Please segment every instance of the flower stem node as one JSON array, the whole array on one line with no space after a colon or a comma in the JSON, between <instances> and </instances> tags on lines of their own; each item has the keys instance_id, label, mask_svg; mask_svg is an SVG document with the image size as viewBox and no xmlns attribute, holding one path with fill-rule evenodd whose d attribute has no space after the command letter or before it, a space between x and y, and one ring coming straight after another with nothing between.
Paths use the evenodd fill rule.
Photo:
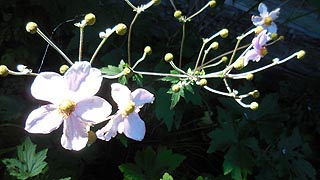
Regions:
<instances>
[{"instance_id":1,"label":"flower stem node","mask_svg":"<svg viewBox=\"0 0 320 180\"><path fill-rule=\"evenodd\" d=\"M179 92L180 90L180 86L177 84L176 84L172 86L172 91L175 92Z\"/></svg>"},{"instance_id":2,"label":"flower stem node","mask_svg":"<svg viewBox=\"0 0 320 180\"><path fill-rule=\"evenodd\" d=\"M182 12L180 10L176 10L174 13L174 17L177 19L178 19L182 16Z\"/></svg>"},{"instance_id":3,"label":"flower stem node","mask_svg":"<svg viewBox=\"0 0 320 180\"><path fill-rule=\"evenodd\" d=\"M171 62L173 59L174 58L172 53L169 53L165 54L164 60L167 62Z\"/></svg>"},{"instance_id":4,"label":"flower stem node","mask_svg":"<svg viewBox=\"0 0 320 180\"><path fill-rule=\"evenodd\" d=\"M130 68L126 67L125 67L123 71L123 74L126 76L130 75L132 71L131 70Z\"/></svg>"},{"instance_id":5,"label":"flower stem node","mask_svg":"<svg viewBox=\"0 0 320 180\"><path fill-rule=\"evenodd\" d=\"M91 145L96 141L97 137L95 133L95 132L92 131L88 131L88 139L87 146L90 146Z\"/></svg>"},{"instance_id":6,"label":"flower stem node","mask_svg":"<svg viewBox=\"0 0 320 180\"><path fill-rule=\"evenodd\" d=\"M150 46L146 46L144 49L144 52L148 55L150 55L152 52L152 50Z\"/></svg>"},{"instance_id":7,"label":"flower stem node","mask_svg":"<svg viewBox=\"0 0 320 180\"><path fill-rule=\"evenodd\" d=\"M116 26L116 33L119 35L124 35L127 31L127 26L125 24L121 23L117 25Z\"/></svg>"},{"instance_id":8,"label":"flower stem node","mask_svg":"<svg viewBox=\"0 0 320 180\"><path fill-rule=\"evenodd\" d=\"M7 66L4 65L0 65L0 76L3 77L7 76L9 74L9 70L8 70Z\"/></svg>"},{"instance_id":9,"label":"flower stem node","mask_svg":"<svg viewBox=\"0 0 320 180\"><path fill-rule=\"evenodd\" d=\"M216 1L215 0L211 0L209 3L210 8L214 8L216 5Z\"/></svg>"},{"instance_id":10,"label":"flower stem node","mask_svg":"<svg viewBox=\"0 0 320 180\"><path fill-rule=\"evenodd\" d=\"M60 65L59 71L62 75L63 74L69 69L69 66L67 65L62 65L61 67Z\"/></svg>"},{"instance_id":11,"label":"flower stem node","mask_svg":"<svg viewBox=\"0 0 320 180\"><path fill-rule=\"evenodd\" d=\"M202 87L207 85L207 80L205 79L200 79L200 80L198 84Z\"/></svg>"},{"instance_id":12,"label":"flower stem node","mask_svg":"<svg viewBox=\"0 0 320 180\"><path fill-rule=\"evenodd\" d=\"M255 33L258 34L264 30L265 29L261 26L257 26L255 30Z\"/></svg>"},{"instance_id":13,"label":"flower stem node","mask_svg":"<svg viewBox=\"0 0 320 180\"><path fill-rule=\"evenodd\" d=\"M248 80L252 80L254 77L255 76L251 73L248 73L246 76L247 81Z\"/></svg>"},{"instance_id":14,"label":"flower stem node","mask_svg":"<svg viewBox=\"0 0 320 180\"><path fill-rule=\"evenodd\" d=\"M249 96L250 94L253 98L257 98L260 97L260 92L257 90L255 90L249 93Z\"/></svg>"},{"instance_id":15,"label":"flower stem node","mask_svg":"<svg viewBox=\"0 0 320 180\"><path fill-rule=\"evenodd\" d=\"M59 104L58 108L58 112L63 115L64 118L67 118L68 117L74 112L76 104L74 101L70 100L66 99L68 100L64 100Z\"/></svg>"},{"instance_id":16,"label":"flower stem node","mask_svg":"<svg viewBox=\"0 0 320 180\"><path fill-rule=\"evenodd\" d=\"M300 50L297 54L297 59L301 59L305 56L306 52L304 50Z\"/></svg>"},{"instance_id":17,"label":"flower stem node","mask_svg":"<svg viewBox=\"0 0 320 180\"><path fill-rule=\"evenodd\" d=\"M90 13L86 14L84 19L87 25L91 25L95 24L96 20L96 18L94 14L93 13Z\"/></svg>"},{"instance_id":18,"label":"flower stem node","mask_svg":"<svg viewBox=\"0 0 320 180\"><path fill-rule=\"evenodd\" d=\"M152 0L154 5L159 5L161 2L161 0Z\"/></svg>"},{"instance_id":19,"label":"flower stem node","mask_svg":"<svg viewBox=\"0 0 320 180\"><path fill-rule=\"evenodd\" d=\"M257 110L259 106L260 105L256 102L252 102L250 105L250 109L253 110Z\"/></svg>"},{"instance_id":20,"label":"flower stem node","mask_svg":"<svg viewBox=\"0 0 320 180\"><path fill-rule=\"evenodd\" d=\"M32 34L35 34L37 32L37 28L38 28L37 24L33 22L28 22L26 26L26 31Z\"/></svg>"},{"instance_id":21,"label":"flower stem node","mask_svg":"<svg viewBox=\"0 0 320 180\"><path fill-rule=\"evenodd\" d=\"M219 34L222 38L226 38L229 34L229 33L228 29L222 29Z\"/></svg>"},{"instance_id":22,"label":"flower stem node","mask_svg":"<svg viewBox=\"0 0 320 180\"><path fill-rule=\"evenodd\" d=\"M213 42L210 46L213 50L217 50L219 46L219 43L217 42Z\"/></svg>"},{"instance_id":23,"label":"flower stem node","mask_svg":"<svg viewBox=\"0 0 320 180\"><path fill-rule=\"evenodd\" d=\"M244 58L239 58L234 64L234 68L238 70L241 70L244 66Z\"/></svg>"}]
</instances>

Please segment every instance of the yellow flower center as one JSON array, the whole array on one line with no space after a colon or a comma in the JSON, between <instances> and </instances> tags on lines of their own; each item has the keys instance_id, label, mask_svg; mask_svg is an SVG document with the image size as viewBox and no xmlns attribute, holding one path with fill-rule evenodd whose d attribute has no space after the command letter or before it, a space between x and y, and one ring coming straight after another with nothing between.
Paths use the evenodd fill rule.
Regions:
<instances>
[{"instance_id":1,"label":"yellow flower center","mask_svg":"<svg viewBox=\"0 0 320 180\"><path fill-rule=\"evenodd\" d=\"M272 21L273 21L271 17L266 17L264 20L264 25L268 26L271 25Z\"/></svg>"},{"instance_id":2,"label":"yellow flower center","mask_svg":"<svg viewBox=\"0 0 320 180\"><path fill-rule=\"evenodd\" d=\"M263 58L268 52L267 49L268 48L264 47L260 50L260 54Z\"/></svg>"},{"instance_id":3,"label":"yellow flower center","mask_svg":"<svg viewBox=\"0 0 320 180\"><path fill-rule=\"evenodd\" d=\"M59 104L58 108L58 112L63 115L64 118L67 118L68 117L74 112L76 104L74 101L68 100L64 100Z\"/></svg>"},{"instance_id":4,"label":"yellow flower center","mask_svg":"<svg viewBox=\"0 0 320 180\"><path fill-rule=\"evenodd\" d=\"M122 114L123 116L127 116L134 111L135 107L135 103L131 101L130 100L123 110Z\"/></svg>"}]
</instances>

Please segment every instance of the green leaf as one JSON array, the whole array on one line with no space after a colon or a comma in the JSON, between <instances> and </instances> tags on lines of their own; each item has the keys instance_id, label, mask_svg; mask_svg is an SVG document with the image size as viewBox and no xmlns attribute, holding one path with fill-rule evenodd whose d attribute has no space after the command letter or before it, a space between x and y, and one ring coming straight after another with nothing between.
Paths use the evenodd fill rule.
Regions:
<instances>
[{"instance_id":1,"label":"green leaf","mask_svg":"<svg viewBox=\"0 0 320 180\"><path fill-rule=\"evenodd\" d=\"M166 171L166 174L165 172L160 180L174 180L172 176L168 173Z\"/></svg>"},{"instance_id":2,"label":"green leaf","mask_svg":"<svg viewBox=\"0 0 320 180\"><path fill-rule=\"evenodd\" d=\"M174 171L182 162L186 157L179 154L174 154L171 150L163 149L159 150L157 154L149 145L145 150L137 152L135 156L135 164L129 163L123 164L119 166L120 171L124 174L125 179L131 180L142 179L147 179L145 180L154 179L158 179L162 177L165 172L170 173Z\"/></svg>"},{"instance_id":3,"label":"green leaf","mask_svg":"<svg viewBox=\"0 0 320 180\"><path fill-rule=\"evenodd\" d=\"M298 159L294 161L293 161L292 165L296 168L293 168L296 170L295 173L296 174L298 179L306 179L306 180L310 179L315 180L316 178L316 171L312 165L307 161L303 159Z\"/></svg>"},{"instance_id":4,"label":"green leaf","mask_svg":"<svg viewBox=\"0 0 320 180\"><path fill-rule=\"evenodd\" d=\"M171 94L171 99L170 110L171 110L176 106L180 99L180 97L185 97L184 92L184 87L181 87L178 92L173 92L171 87L170 89L169 89L167 93L170 94Z\"/></svg>"},{"instance_id":5,"label":"green leaf","mask_svg":"<svg viewBox=\"0 0 320 180\"><path fill-rule=\"evenodd\" d=\"M31 142L30 138L27 138L21 145L17 147L17 149L18 159L13 158L9 159L3 159L2 161L6 166L7 170L9 171L10 175L14 176L18 179L25 179L36 176L43 172L47 164L44 160L46 159L47 149L45 149L37 153L36 152L36 145Z\"/></svg>"},{"instance_id":6,"label":"green leaf","mask_svg":"<svg viewBox=\"0 0 320 180\"><path fill-rule=\"evenodd\" d=\"M118 67L110 65L106 66L108 67L103 67L99 70L104 74L109 75L116 75L122 72L122 70Z\"/></svg>"},{"instance_id":7,"label":"green leaf","mask_svg":"<svg viewBox=\"0 0 320 180\"><path fill-rule=\"evenodd\" d=\"M171 95L167 94L167 90L163 88L160 88L156 93L155 106L155 113L157 118L164 121L169 131L171 130L173 123L175 111L170 110L170 96Z\"/></svg>"},{"instance_id":8,"label":"green leaf","mask_svg":"<svg viewBox=\"0 0 320 180\"><path fill-rule=\"evenodd\" d=\"M143 86L143 76L140 74L135 74L132 76L132 80L136 82L139 86Z\"/></svg>"}]
</instances>

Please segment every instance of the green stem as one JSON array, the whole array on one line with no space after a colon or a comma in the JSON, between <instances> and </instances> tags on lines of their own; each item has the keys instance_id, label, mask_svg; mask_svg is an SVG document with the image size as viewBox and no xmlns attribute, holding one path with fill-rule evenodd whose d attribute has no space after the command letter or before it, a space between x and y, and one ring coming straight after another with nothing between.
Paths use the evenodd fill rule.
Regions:
<instances>
[{"instance_id":1,"label":"green stem","mask_svg":"<svg viewBox=\"0 0 320 180\"><path fill-rule=\"evenodd\" d=\"M185 22L183 22L182 27L182 36L180 48L180 52L179 63L179 68L183 67L182 66L182 61L183 49L185 37Z\"/></svg>"},{"instance_id":2,"label":"green stem","mask_svg":"<svg viewBox=\"0 0 320 180\"><path fill-rule=\"evenodd\" d=\"M138 10L135 16L130 25L128 35L128 43L127 47L128 61L129 67L131 64L131 37L133 25L140 13Z\"/></svg>"}]
</instances>

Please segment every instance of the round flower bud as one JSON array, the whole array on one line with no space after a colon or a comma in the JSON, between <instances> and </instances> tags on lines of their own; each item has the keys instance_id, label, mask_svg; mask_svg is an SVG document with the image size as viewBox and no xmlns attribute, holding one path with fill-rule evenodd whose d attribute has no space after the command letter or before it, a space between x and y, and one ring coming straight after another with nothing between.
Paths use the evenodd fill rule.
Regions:
<instances>
[{"instance_id":1,"label":"round flower bud","mask_svg":"<svg viewBox=\"0 0 320 180\"><path fill-rule=\"evenodd\" d=\"M117 25L116 28L116 33L119 35L124 35L125 34L127 30L127 26L125 24L121 23Z\"/></svg>"},{"instance_id":2,"label":"round flower bud","mask_svg":"<svg viewBox=\"0 0 320 180\"><path fill-rule=\"evenodd\" d=\"M271 39L274 40L278 38L278 34L276 33L272 33L271 35Z\"/></svg>"},{"instance_id":3,"label":"round flower bud","mask_svg":"<svg viewBox=\"0 0 320 180\"><path fill-rule=\"evenodd\" d=\"M182 16L182 12L180 10L176 10L174 13L174 17L178 19Z\"/></svg>"},{"instance_id":4,"label":"round flower bud","mask_svg":"<svg viewBox=\"0 0 320 180\"><path fill-rule=\"evenodd\" d=\"M229 59L225 56L223 56L221 59L222 62L225 62Z\"/></svg>"},{"instance_id":5,"label":"round flower bud","mask_svg":"<svg viewBox=\"0 0 320 180\"><path fill-rule=\"evenodd\" d=\"M253 110L257 110L259 106L260 105L256 102L252 102L250 105L250 109Z\"/></svg>"},{"instance_id":6,"label":"round flower bud","mask_svg":"<svg viewBox=\"0 0 320 180\"><path fill-rule=\"evenodd\" d=\"M173 92L179 92L180 90L180 86L178 84L174 84L176 85L173 85L171 89L172 89Z\"/></svg>"},{"instance_id":7,"label":"round flower bud","mask_svg":"<svg viewBox=\"0 0 320 180\"><path fill-rule=\"evenodd\" d=\"M0 76L3 77L7 76L9 74L9 70L8 70L7 66L4 65L0 65Z\"/></svg>"},{"instance_id":8,"label":"round flower bud","mask_svg":"<svg viewBox=\"0 0 320 180\"><path fill-rule=\"evenodd\" d=\"M250 94L253 98L257 98L260 97L260 92L257 90L255 90L249 93L249 96Z\"/></svg>"},{"instance_id":9,"label":"round flower bud","mask_svg":"<svg viewBox=\"0 0 320 180\"><path fill-rule=\"evenodd\" d=\"M248 73L246 76L247 81L248 80L252 80L254 77L255 76L251 73Z\"/></svg>"},{"instance_id":10,"label":"round flower bud","mask_svg":"<svg viewBox=\"0 0 320 180\"><path fill-rule=\"evenodd\" d=\"M261 26L257 26L255 30L255 33L258 34L264 30L265 29Z\"/></svg>"},{"instance_id":11,"label":"round flower bud","mask_svg":"<svg viewBox=\"0 0 320 180\"><path fill-rule=\"evenodd\" d=\"M38 28L37 24L33 22L28 22L30 23L27 23L26 27L26 31L32 34L36 33L37 32L37 28Z\"/></svg>"},{"instance_id":12,"label":"round flower bud","mask_svg":"<svg viewBox=\"0 0 320 180\"><path fill-rule=\"evenodd\" d=\"M279 40L284 40L284 36L283 35L279 37Z\"/></svg>"},{"instance_id":13,"label":"round flower bud","mask_svg":"<svg viewBox=\"0 0 320 180\"><path fill-rule=\"evenodd\" d=\"M216 5L216 1L215 0L211 0L209 3L210 8L214 8Z\"/></svg>"},{"instance_id":14,"label":"round flower bud","mask_svg":"<svg viewBox=\"0 0 320 180\"><path fill-rule=\"evenodd\" d=\"M87 25L92 25L96 22L96 18L94 14L90 13L89 13L87 14L86 14L84 19Z\"/></svg>"},{"instance_id":15,"label":"round flower bud","mask_svg":"<svg viewBox=\"0 0 320 180\"><path fill-rule=\"evenodd\" d=\"M207 85L207 80L205 79L200 79L199 83L200 87L201 85L202 87Z\"/></svg>"},{"instance_id":16,"label":"round flower bud","mask_svg":"<svg viewBox=\"0 0 320 180\"><path fill-rule=\"evenodd\" d=\"M173 60L173 54L172 53L169 53L165 54L164 60L167 62L169 62Z\"/></svg>"},{"instance_id":17,"label":"round flower bud","mask_svg":"<svg viewBox=\"0 0 320 180\"><path fill-rule=\"evenodd\" d=\"M161 2L161 0L152 0L154 5L159 5Z\"/></svg>"},{"instance_id":18,"label":"round flower bud","mask_svg":"<svg viewBox=\"0 0 320 180\"><path fill-rule=\"evenodd\" d=\"M131 69L127 67L126 66L123 70L123 74L126 76L130 74L131 73Z\"/></svg>"},{"instance_id":19,"label":"round flower bud","mask_svg":"<svg viewBox=\"0 0 320 180\"><path fill-rule=\"evenodd\" d=\"M95 142L97 138L96 134L92 131L89 131L88 134L88 140L87 145L89 146Z\"/></svg>"},{"instance_id":20,"label":"round flower bud","mask_svg":"<svg viewBox=\"0 0 320 180\"><path fill-rule=\"evenodd\" d=\"M221 30L219 35L223 38L226 38L227 37L229 32L228 33L228 29L223 29Z\"/></svg>"},{"instance_id":21,"label":"round flower bud","mask_svg":"<svg viewBox=\"0 0 320 180\"><path fill-rule=\"evenodd\" d=\"M244 58L239 58L234 64L234 68L238 70L241 70L244 66Z\"/></svg>"},{"instance_id":22,"label":"round flower bud","mask_svg":"<svg viewBox=\"0 0 320 180\"><path fill-rule=\"evenodd\" d=\"M305 56L306 52L304 50L300 50L297 54L297 59L301 59Z\"/></svg>"},{"instance_id":23,"label":"round flower bud","mask_svg":"<svg viewBox=\"0 0 320 180\"><path fill-rule=\"evenodd\" d=\"M214 42L209 46L214 50L218 49L219 45L219 43L218 42Z\"/></svg>"},{"instance_id":24,"label":"round flower bud","mask_svg":"<svg viewBox=\"0 0 320 180\"><path fill-rule=\"evenodd\" d=\"M62 65L61 67L60 65L59 71L62 75L63 74L69 69L69 66L67 65Z\"/></svg>"},{"instance_id":25,"label":"round flower bud","mask_svg":"<svg viewBox=\"0 0 320 180\"><path fill-rule=\"evenodd\" d=\"M144 49L144 52L148 55L150 55L152 52L152 50L150 46L146 46Z\"/></svg>"}]
</instances>

